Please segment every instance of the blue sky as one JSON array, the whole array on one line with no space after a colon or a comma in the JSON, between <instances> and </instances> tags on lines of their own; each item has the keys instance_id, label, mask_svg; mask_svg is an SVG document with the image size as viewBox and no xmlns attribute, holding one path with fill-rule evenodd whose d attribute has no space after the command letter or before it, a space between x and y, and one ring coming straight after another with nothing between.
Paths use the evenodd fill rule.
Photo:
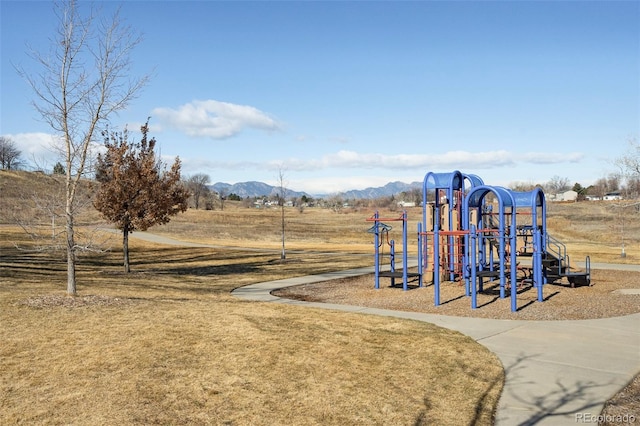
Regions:
<instances>
[{"instance_id":1,"label":"blue sky","mask_svg":"<svg viewBox=\"0 0 640 426\"><path fill-rule=\"evenodd\" d=\"M481 176L487 184L506 186L514 182L545 183L556 175L586 186L616 170L611 161L626 152L628 140L640 135L640 1L445 2L233 2L113 1L98 3L107 14L120 5L124 21L145 37L134 53L132 75L153 74L150 83L131 105L112 120L111 127L135 129L151 115L151 129L166 160L180 155L184 174L207 173L213 182L261 181L276 185L281 169L289 188L314 194L382 185L390 181L421 181L426 173L457 170ZM44 148L51 132L31 107L32 91L16 73L14 64L30 70L35 63L26 55L26 45L46 52L56 23L51 2L0 1L1 29L1 75L0 134L13 138L27 156L56 163Z\"/></svg>"}]
</instances>

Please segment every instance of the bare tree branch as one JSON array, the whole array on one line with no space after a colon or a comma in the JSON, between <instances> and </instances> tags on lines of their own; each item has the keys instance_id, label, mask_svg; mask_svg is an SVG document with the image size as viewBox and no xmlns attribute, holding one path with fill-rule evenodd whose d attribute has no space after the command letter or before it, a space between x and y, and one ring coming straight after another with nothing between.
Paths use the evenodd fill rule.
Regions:
<instances>
[{"instance_id":1,"label":"bare tree branch","mask_svg":"<svg viewBox=\"0 0 640 426\"><path fill-rule=\"evenodd\" d=\"M137 79L130 79L131 57L133 50L141 41L141 37L134 34L130 27L122 25L118 10L113 16L95 21L98 14L93 8L87 17L81 15L79 2L75 0L55 2L55 12L58 19L58 28L50 42L50 51L47 55L32 50L30 55L41 71L34 74L18 69L32 89L35 96L33 105L44 121L61 137L64 154L65 182L65 225L67 257L67 294L76 295L76 251L79 247L75 241L75 213L78 201L77 194L80 180L87 171L87 163L90 159L92 143L96 142L98 129L112 114L125 109L148 81L148 75Z\"/></svg>"}]
</instances>

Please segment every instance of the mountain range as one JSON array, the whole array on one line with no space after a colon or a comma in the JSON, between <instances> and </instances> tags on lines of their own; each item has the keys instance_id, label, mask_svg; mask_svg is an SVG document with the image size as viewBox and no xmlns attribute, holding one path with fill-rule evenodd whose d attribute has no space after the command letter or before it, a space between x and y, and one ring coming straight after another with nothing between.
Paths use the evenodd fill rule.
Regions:
<instances>
[{"instance_id":1,"label":"mountain range","mask_svg":"<svg viewBox=\"0 0 640 426\"><path fill-rule=\"evenodd\" d=\"M394 195L422 187L422 183L418 182L406 183L397 181L395 182L390 182L381 187L371 187L360 190L352 190L346 191L336 194L310 194L303 192L286 189L287 198L299 197L306 196L312 198L325 198L329 196L336 195L346 199L371 199ZM211 190L228 195L233 193L243 198L249 198L275 195L280 192L280 187L269 185L262 182L251 181L232 184L222 182L218 182L208 186Z\"/></svg>"}]
</instances>

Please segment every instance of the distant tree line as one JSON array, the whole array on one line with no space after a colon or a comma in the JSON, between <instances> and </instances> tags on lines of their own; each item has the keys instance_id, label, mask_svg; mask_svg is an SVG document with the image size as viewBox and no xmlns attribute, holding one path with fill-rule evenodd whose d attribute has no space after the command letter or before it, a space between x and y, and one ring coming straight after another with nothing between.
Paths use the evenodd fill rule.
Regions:
<instances>
[{"instance_id":1,"label":"distant tree line","mask_svg":"<svg viewBox=\"0 0 640 426\"><path fill-rule=\"evenodd\" d=\"M189 207L196 209L214 210L217 208L224 211L224 205L226 200L241 201L243 198L233 193L227 195L223 190L218 192L211 190L209 186L210 181L210 177L203 173L198 173L184 179L183 184L189 191L191 195L189 199Z\"/></svg>"}]
</instances>

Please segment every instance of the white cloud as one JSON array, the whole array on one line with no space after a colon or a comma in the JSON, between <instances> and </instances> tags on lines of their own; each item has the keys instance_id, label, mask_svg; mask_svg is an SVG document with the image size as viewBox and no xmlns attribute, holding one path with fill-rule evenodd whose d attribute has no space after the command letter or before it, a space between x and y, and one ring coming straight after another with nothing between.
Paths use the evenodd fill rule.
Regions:
<instances>
[{"instance_id":1,"label":"white cloud","mask_svg":"<svg viewBox=\"0 0 640 426\"><path fill-rule=\"evenodd\" d=\"M522 157L525 162L536 164L553 164L569 162L570 163L576 163L581 161L585 156L581 153L567 153L563 154L559 153L525 153Z\"/></svg>"},{"instance_id":2,"label":"white cloud","mask_svg":"<svg viewBox=\"0 0 640 426\"><path fill-rule=\"evenodd\" d=\"M56 146L54 142L54 136L47 133L19 133L17 134L9 134L4 136L12 140L16 145L18 149L22 152L22 156L26 159L36 156L34 157L52 156L56 151Z\"/></svg>"},{"instance_id":3,"label":"white cloud","mask_svg":"<svg viewBox=\"0 0 640 426\"><path fill-rule=\"evenodd\" d=\"M208 137L214 139L225 139L236 135L247 128L251 128L271 131L281 128L278 122L265 113L253 107L211 100L200 101L196 100L181 106L177 109L167 108L156 108L152 111L152 115L158 118L162 125L175 128L193 137Z\"/></svg>"},{"instance_id":4,"label":"white cloud","mask_svg":"<svg viewBox=\"0 0 640 426\"><path fill-rule=\"evenodd\" d=\"M2 135L14 141L17 149L21 151L21 158L27 164L27 168L46 169L53 167L53 164L61 159L61 150L62 146L60 140L56 141L56 136L47 133L40 132L24 133L10 134Z\"/></svg>"},{"instance_id":5,"label":"white cloud","mask_svg":"<svg viewBox=\"0 0 640 426\"><path fill-rule=\"evenodd\" d=\"M248 169L250 170L269 169L268 163L261 163L250 161L229 161L209 160L201 158L182 157L181 155L182 168L190 173L205 172L219 170L235 170L233 171Z\"/></svg>"},{"instance_id":6,"label":"white cloud","mask_svg":"<svg viewBox=\"0 0 640 426\"><path fill-rule=\"evenodd\" d=\"M543 164L557 164L569 162L579 162L584 156L579 153L564 154L560 153L529 153L523 154L501 150L482 152L452 151L440 154L396 154L390 155L378 153L360 153L352 151L342 150L335 153L328 154L319 159L307 160L292 158L278 164L284 164L285 169L303 171L318 170L330 168L371 169L405 170L410 169L430 170L445 169L484 169L500 167L510 167L520 163Z\"/></svg>"},{"instance_id":7,"label":"white cloud","mask_svg":"<svg viewBox=\"0 0 640 426\"><path fill-rule=\"evenodd\" d=\"M21 152L21 158L25 161L30 164L30 167L38 169L47 169L52 167L58 161L63 161L65 149L64 141L60 137L48 133L38 132L26 133L9 134L3 135L13 141ZM89 155L96 155L101 152L106 151L103 144L95 142L90 145L90 151Z\"/></svg>"},{"instance_id":8,"label":"white cloud","mask_svg":"<svg viewBox=\"0 0 640 426\"><path fill-rule=\"evenodd\" d=\"M584 153L555 153L539 152L519 153L502 150L481 152L453 151L437 154L403 154L359 153L354 151L342 150L314 159L291 158L267 161L230 161L208 160L200 158L183 158L184 165L191 169L247 169L272 171L281 169L298 172L311 172L330 169L369 169L399 171L413 170L417 171L454 170L511 168L526 165L551 165L569 163L578 163L584 159Z\"/></svg>"}]
</instances>

